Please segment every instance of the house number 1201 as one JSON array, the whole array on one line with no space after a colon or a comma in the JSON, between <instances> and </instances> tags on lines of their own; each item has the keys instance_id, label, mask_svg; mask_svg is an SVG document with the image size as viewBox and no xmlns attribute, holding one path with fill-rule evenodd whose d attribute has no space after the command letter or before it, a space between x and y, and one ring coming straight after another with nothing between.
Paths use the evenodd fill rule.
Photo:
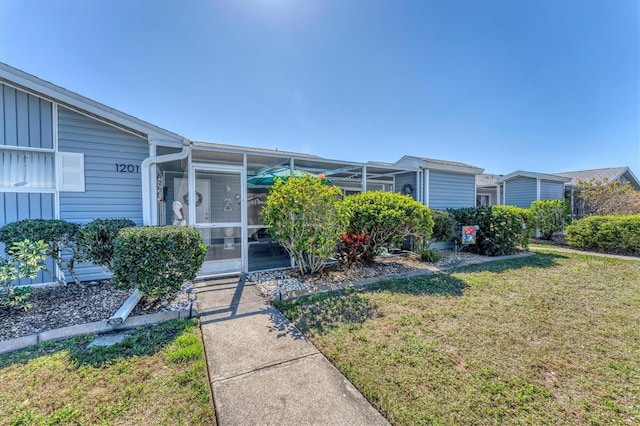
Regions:
<instances>
[{"instance_id":1,"label":"house number 1201","mask_svg":"<svg viewBox=\"0 0 640 426\"><path fill-rule=\"evenodd\" d=\"M140 167L139 165L129 164L115 164L117 172L124 173L139 173L140 171Z\"/></svg>"}]
</instances>

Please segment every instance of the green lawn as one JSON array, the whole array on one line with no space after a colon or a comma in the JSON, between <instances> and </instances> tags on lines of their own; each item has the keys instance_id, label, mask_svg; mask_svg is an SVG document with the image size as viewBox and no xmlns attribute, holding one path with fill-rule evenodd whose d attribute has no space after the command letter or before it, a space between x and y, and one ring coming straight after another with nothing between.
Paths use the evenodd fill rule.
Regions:
<instances>
[{"instance_id":1,"label":"green lawn","mask_svg":"<svg viewBox=\"0 0 640 426\"><path fill-rule=\"evenodd\" d=\"M162 324L138 329L122 343L109 347L87 347L92 340L91 336L44 344L9 354L0 356L0 425L98 424L103 425L215 425L215 417L210 400L210 394L199 327L195 320L175 320Z\"/></svg>"},{"instance_id":2,"label":"green lawn","mask_svg":"<svg viewBox=\"0 0 640 426\"><path fill-rule=\"evenodd\" d=\"M640 261L627 261L584 255L543 252L530 257L461 268L450 273L384 282L359 291L352 290L312 296L278 306L297 324L350 381L395 425L432 424L455 425L517 424L584 425L640 424Z\"/></svg>"}]
</instances>

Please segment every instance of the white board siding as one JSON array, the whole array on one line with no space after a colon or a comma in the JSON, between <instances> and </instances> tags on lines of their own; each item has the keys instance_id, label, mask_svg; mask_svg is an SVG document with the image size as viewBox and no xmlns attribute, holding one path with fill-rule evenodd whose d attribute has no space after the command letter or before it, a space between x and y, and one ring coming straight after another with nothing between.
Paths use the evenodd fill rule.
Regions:
<instances>
[{"instance_id":1,"label":"white board siding","mask_svg":"<svg viewBox=\"0 0 640 426\"><path fill-rule=\"evenodd\" d=\"M6 192L0 194L0 226L17 221L25 219L53 219L55 215L54 193L12 193ZM41 271L36 278L32 280L28 279L22 279L17 283L21 285L30 285L39 283L52 282L53 278ZM54 271L54 264L51 259L47 259L46 264L48 269ZM0 251L4 258L5 248L4 244L0 243Z\"/></svg>"},{"instance_id":2,"label":"white board siding","mask_svg":"<svg viewBox=\"0 0 640 426\"><path fill-rule=\"evenodd\" d=\"M451 208L475 207L475 175L463 174L431 170L429 172L429 201L428 206L433 209L444 210Z\"/></svg>"},{"instance_id":3,"label":"white board siding","mask_svg":"<svg viewBox=\"0 0 640 426\"><path fill-rule=\"evenodd\" d=\"M137 225L142 225L142 201L140 165L148 155L148 144L146 140L60 106L58 112L58 148L60 152L75 152L84 154L85 192L59 192L60 218L68 221L85 224L94 219L115 218L127 218L133 220ZM85 263L76 265L76 272L81 280L92 280L104 278L108 276L102 268ZM115 164L130 164L138 167L134 172L119 172Z\"/></svg>"},{"instance_id":4,"label":"white board siding","mask_svg":"<svg viewBox=\"0 0 640 426\"><path fill-rule=\"evenodd\" d=\"M523 177L518 177L505 182L506 189L505 190L505 205L511 205L523 208L529 208L532 202L537 199L537 181L535 178Z\"/></svg>"},{"instance_id":5,"label":"white board siding","mask_svg":"<svg viewBox=\"0 0 640 426\"><path fill-rule=\"evenodd\" d=\"M540 200L564 200L564 184L559 182L541 181L540 186Z\"/></svg>"},{"instance_id":6,"label":"white board siding","mask_svg":"<svg viewBox=\"0 0 640 426\"><path fill-rule=\"evenodd\" d=\"M0 145L49 149L53 149L53 134L52 103L0 83Z\"/></svg>"}]
</instances>

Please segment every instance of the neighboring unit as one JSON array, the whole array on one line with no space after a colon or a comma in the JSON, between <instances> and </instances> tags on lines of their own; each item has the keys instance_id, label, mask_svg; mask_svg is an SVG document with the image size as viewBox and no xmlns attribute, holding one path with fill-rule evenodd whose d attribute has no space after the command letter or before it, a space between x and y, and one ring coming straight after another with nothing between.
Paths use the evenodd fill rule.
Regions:
<instances>
[{"instance_id":1,"label":"neighboring unit","mask_svg":"<svg viewBox=\"0 0 640 426\"><path fill-rule=\"evenodd\" d=\"M635 187L635 189L640 190L640 182L628 167L617 167L613 168L606 168L586 170L566 172L554 173L557 175L570 178L570 181L565 185L575 188L579 181L588 182L592 180L614 182L619 181L622 183L628 182Z\"/></svg>"},{"instance_id":2,"label":"neighboring unit","mask_svg":"<svg viewBox=\"0 0 640 426\"><path fill-rule=\"evenodd\" d=\"M501 204L517 206L523 208L530 208L532 201L549 200L564 200L564 186L570 179L562 176L532 172L518 170L507 175L502 176L497 179L497 198L503 201Z\"/></svg>"}]
</instances>

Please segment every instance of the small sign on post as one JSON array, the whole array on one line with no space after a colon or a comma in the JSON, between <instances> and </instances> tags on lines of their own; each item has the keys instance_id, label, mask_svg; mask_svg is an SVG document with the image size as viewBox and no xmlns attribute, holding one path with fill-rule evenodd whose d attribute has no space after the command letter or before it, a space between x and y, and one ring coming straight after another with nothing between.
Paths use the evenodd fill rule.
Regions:
<instances>
[{"instance_id":1,"label":"small sign on post","mask_svg":"<svg viewBox=\"0 0 640 426\"><path fill-rule=\"evenodd\" d=\"M469 226L464 226L462 227L461 244L463 245L476 244L476 235L477 231L480 227L476 225L471 225Z\"/></svg>"}]
</instances>

